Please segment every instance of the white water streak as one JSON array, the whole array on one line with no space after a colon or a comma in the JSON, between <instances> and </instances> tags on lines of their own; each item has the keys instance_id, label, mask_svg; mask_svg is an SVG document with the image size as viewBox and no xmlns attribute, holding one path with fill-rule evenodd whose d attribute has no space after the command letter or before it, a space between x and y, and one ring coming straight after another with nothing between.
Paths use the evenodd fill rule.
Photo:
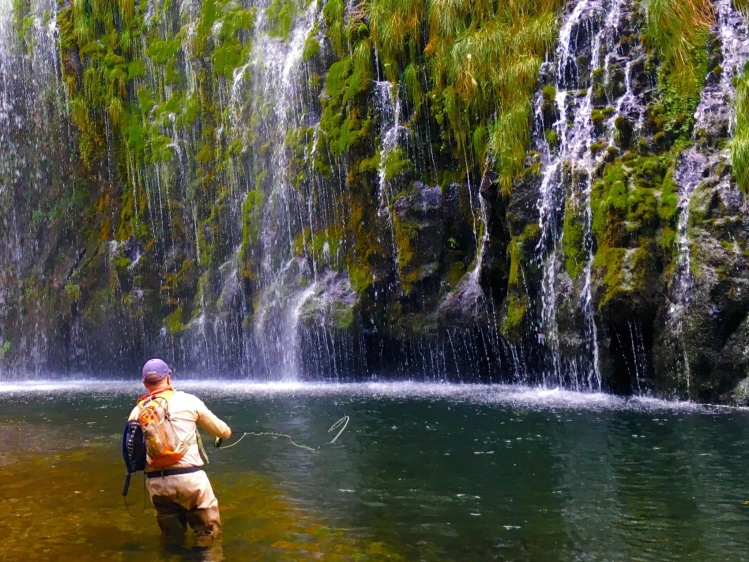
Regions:
<instances>
[{"instance_id":1,"label":"white water streak","mask_svg":"<svg viewBox=\"0 0 749 562\"><path fill-rule=\"evenodd\" d=\"M694 280L691 271L691 240L689 232L690 205L693 193L703 179L703 171L709 163L704 150L693 147L681 155L674 176L679 186L678 222L676 242L677 251L676 268L671 289L672 300L668 313L674 337L681 350L681 365L679 369L688 396L691 382L690 364L684 340L685 321L691 298L691 291ZM744 16L734 8L731 0L715 0L714 4L717 12L717 24L715 30L721 41L722 62L720 80L705 87L695 113L695 142L700 131L714 127L716 120L726 119L724 112L732 103L735 98L734 79L749 59L749 33ZM732 112L728 117L729 137L732 132L735 117ZM726 151L719 157L730 161L730 153Z\"/></svg>"}]
</instances>

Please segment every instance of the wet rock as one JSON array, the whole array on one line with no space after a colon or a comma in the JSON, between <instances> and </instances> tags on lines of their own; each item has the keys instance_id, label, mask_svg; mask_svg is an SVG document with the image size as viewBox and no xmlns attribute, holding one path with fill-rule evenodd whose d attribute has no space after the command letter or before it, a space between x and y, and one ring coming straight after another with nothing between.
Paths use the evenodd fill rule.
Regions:
<instances>
[{"instance_id":1,"label":"wet rock","mask_svg":"<svg viewBox=\"0 0 749 562\"><path fill-rule=\"evenodd\" d=\"M734 405L744 407L749 406L749 376L743 379L735 386L727 397L728 401Z\"/></svg>"},{"instance_id":2,"label":"wet rock","mask_svg":"<svg viewBox=\"0 0 749 562\"><path fill-rule=\"evenodd\" d=\"M721 163L723 156L709 151L701 154L690 152L684 157L695 159L695 165L679 167L690 172L678 176L681 181L700 182L691 197L690 232L691 262L687 301L680 330L675 332L666 327L657 337L656 346L665 351L656 355L656 371L662 379L661 386L676 388L699 400L721 400L726 398L741 380L749 374L746 343L749 339L749 276L749 259L745 250L749 242L749 227L743 213L741 195L730 180L729 172ZM673 365L678 365L679 372L674 371Z\"/></svg>"},{"instance_id":3,"label":"wet rock","mask_svg":"<svg viewBox=\"0 0 749 562\"><path fill-rule=\"evenodd\" d=\"M615 125L616 131L615 138L617 145L623 148L629 147L632 139L633 129L632 125L626 117L620 115L615 118Z\"/></svg>"},{"instance_id":4,"label":"wet rock","mask_svg":"<svg viewBox=\"0 0 749 562\"><path fill-rule=\"evenodd\" d=\"M487 297L478 281L476 271L463 279L455 290L448 294L439 307L439 315L440 323L447 326L457 326L468 327L485 324L489 321L489 309Z\"/></svg>"},{"instance_id":5,"label":"wet rock","mask_svg":"<svg viewBox=\"0 0 749 562\"><path fill-rule=\"evenodd\" d=\"M626 78L626 61L623 59L619 59L610 64L607 85L607 94L609 99L617 99L624 95L627 89L625 84Z\"/></svg>"},{"instance_id":6,"label":"wet rock","mask_svg":"<svg viewBox=\"0 0 749 562\"><path fill-rule=\"evenodd\" d=\"M510 234L514 236L518 236L522 234L526 226L530 224L537 224L539 221L539 210L538 205L540 181L539 169L531 166L523 176L517 179L514 183L507 210L507 222Z\"/></svg>"},{"instance_id":7,"label":"wet rock","mask_svg":"<svg viewBox=\"0 0 749 562\"><path fill-rule=\"evenodd\" d=\"M414 284L435 276L440 268L440 260L443 250L443 242L444 225L442 219L442 196L439 187L431 187L419 182L414 182L407 194L400 195L393 204L395 237L398 251L398 270L402 288L405 293L409 293L415 288Z\"/></svg>"},{"instance_id":8,"label":"wet rock","mask_svg":"<svg viewBox=\"0 0 749 562\"><path fill-rule=\"evenodd\" d=\"M333 272L327 272L323 278L313 284L309 294L304 300L300 308L300 322L308 327L316 326L334 330L346 330L352 327L355 317L355 308L358 303L359 299L351 284L348 276Z\"/></svg>"}]
</instances>

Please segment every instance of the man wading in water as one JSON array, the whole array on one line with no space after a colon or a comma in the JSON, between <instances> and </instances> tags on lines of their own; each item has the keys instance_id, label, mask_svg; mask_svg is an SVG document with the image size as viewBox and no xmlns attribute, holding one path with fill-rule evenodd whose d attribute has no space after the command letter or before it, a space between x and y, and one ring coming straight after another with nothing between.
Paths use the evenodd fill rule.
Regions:
<instances>
[{"instance_id":1,"label":"man wading in water","mask_svg":"<svg viewBox=\"0 0 749 562\"><path fill-rule=\"evenodd\" d=\"M156 512L157 521L164 537L183 538L188 523L199 537L217 537L221 531L218 503L206 473L202 470L203 462L197 425L215 437L225 439L230 437L231 431L227 424L214 415L199 398L191 394L174 390L171 383L172 371L163 360L155 358L146 362L142 369L143 383L148 392L140 398L128 419L140 421L146 441L147 461L145 471L147 479L147 488Z\"/></svg>"}]
</instances>

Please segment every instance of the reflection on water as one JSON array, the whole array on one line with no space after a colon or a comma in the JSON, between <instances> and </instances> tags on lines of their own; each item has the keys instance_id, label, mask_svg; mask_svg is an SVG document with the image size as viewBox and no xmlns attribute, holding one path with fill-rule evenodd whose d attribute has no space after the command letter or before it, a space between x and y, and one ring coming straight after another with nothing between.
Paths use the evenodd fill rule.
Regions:
<instances>
[{"instance_id":1,"label":"reflection on water","mask_svg":"<svg viewBox=\"0 0 749 562\"><path fill-rule=\"evenodd\" d=\"M118 454L121 428L139 388L135 383L108 384L82 393L74 382L55 386L24 385L0 387L0 506L1 560L92 560L210 560L482 560L545 561L569 560L736 561L749 559L749 486L744 475L749 457L749 412L737 410L516 387L401 384L339 385L212 383L184 382L182 388L194 391L239 434L247 430L289 433L297 442L315 446L329 441L328 426L345 414L352 417L347 430L334 445L311 454L272 437L248 437L235 448L208 451L212 461L208 469L222 508L224 540L207 548L191 539L176 548L160 544L157 525L149 508L142 512L145 496L140 480L134 480L128 500L133 517L128 516L120 494L124 469Z\"/></svg>"}]
</instances>

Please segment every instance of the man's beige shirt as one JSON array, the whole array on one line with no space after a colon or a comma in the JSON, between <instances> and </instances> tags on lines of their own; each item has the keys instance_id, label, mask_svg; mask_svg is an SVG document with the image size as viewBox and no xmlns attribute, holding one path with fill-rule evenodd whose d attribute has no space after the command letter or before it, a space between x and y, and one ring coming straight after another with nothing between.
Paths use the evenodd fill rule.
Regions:
<instances>
[{"instance_id":1,"label":"man's beige shirt","mask_svg":"<svg viewBox=\"0 0 749 562\"><path fill-rule=\"evenodd\" d=\"M204 462L200 455L197 442L194 437L197 425L215 437L230 438L231 431L228 425L211 412L199 398L191 394L180 391L175 391L168 401L168 409L171 422L177 436L182 441L191 443L185 456L177 463L167 468L177 468L191 466L203 466ZM141 409L136 405L129 416L129 420L137 419ZM147 466L146 471L152 470Z\"/></svg>"}]
</instances>

